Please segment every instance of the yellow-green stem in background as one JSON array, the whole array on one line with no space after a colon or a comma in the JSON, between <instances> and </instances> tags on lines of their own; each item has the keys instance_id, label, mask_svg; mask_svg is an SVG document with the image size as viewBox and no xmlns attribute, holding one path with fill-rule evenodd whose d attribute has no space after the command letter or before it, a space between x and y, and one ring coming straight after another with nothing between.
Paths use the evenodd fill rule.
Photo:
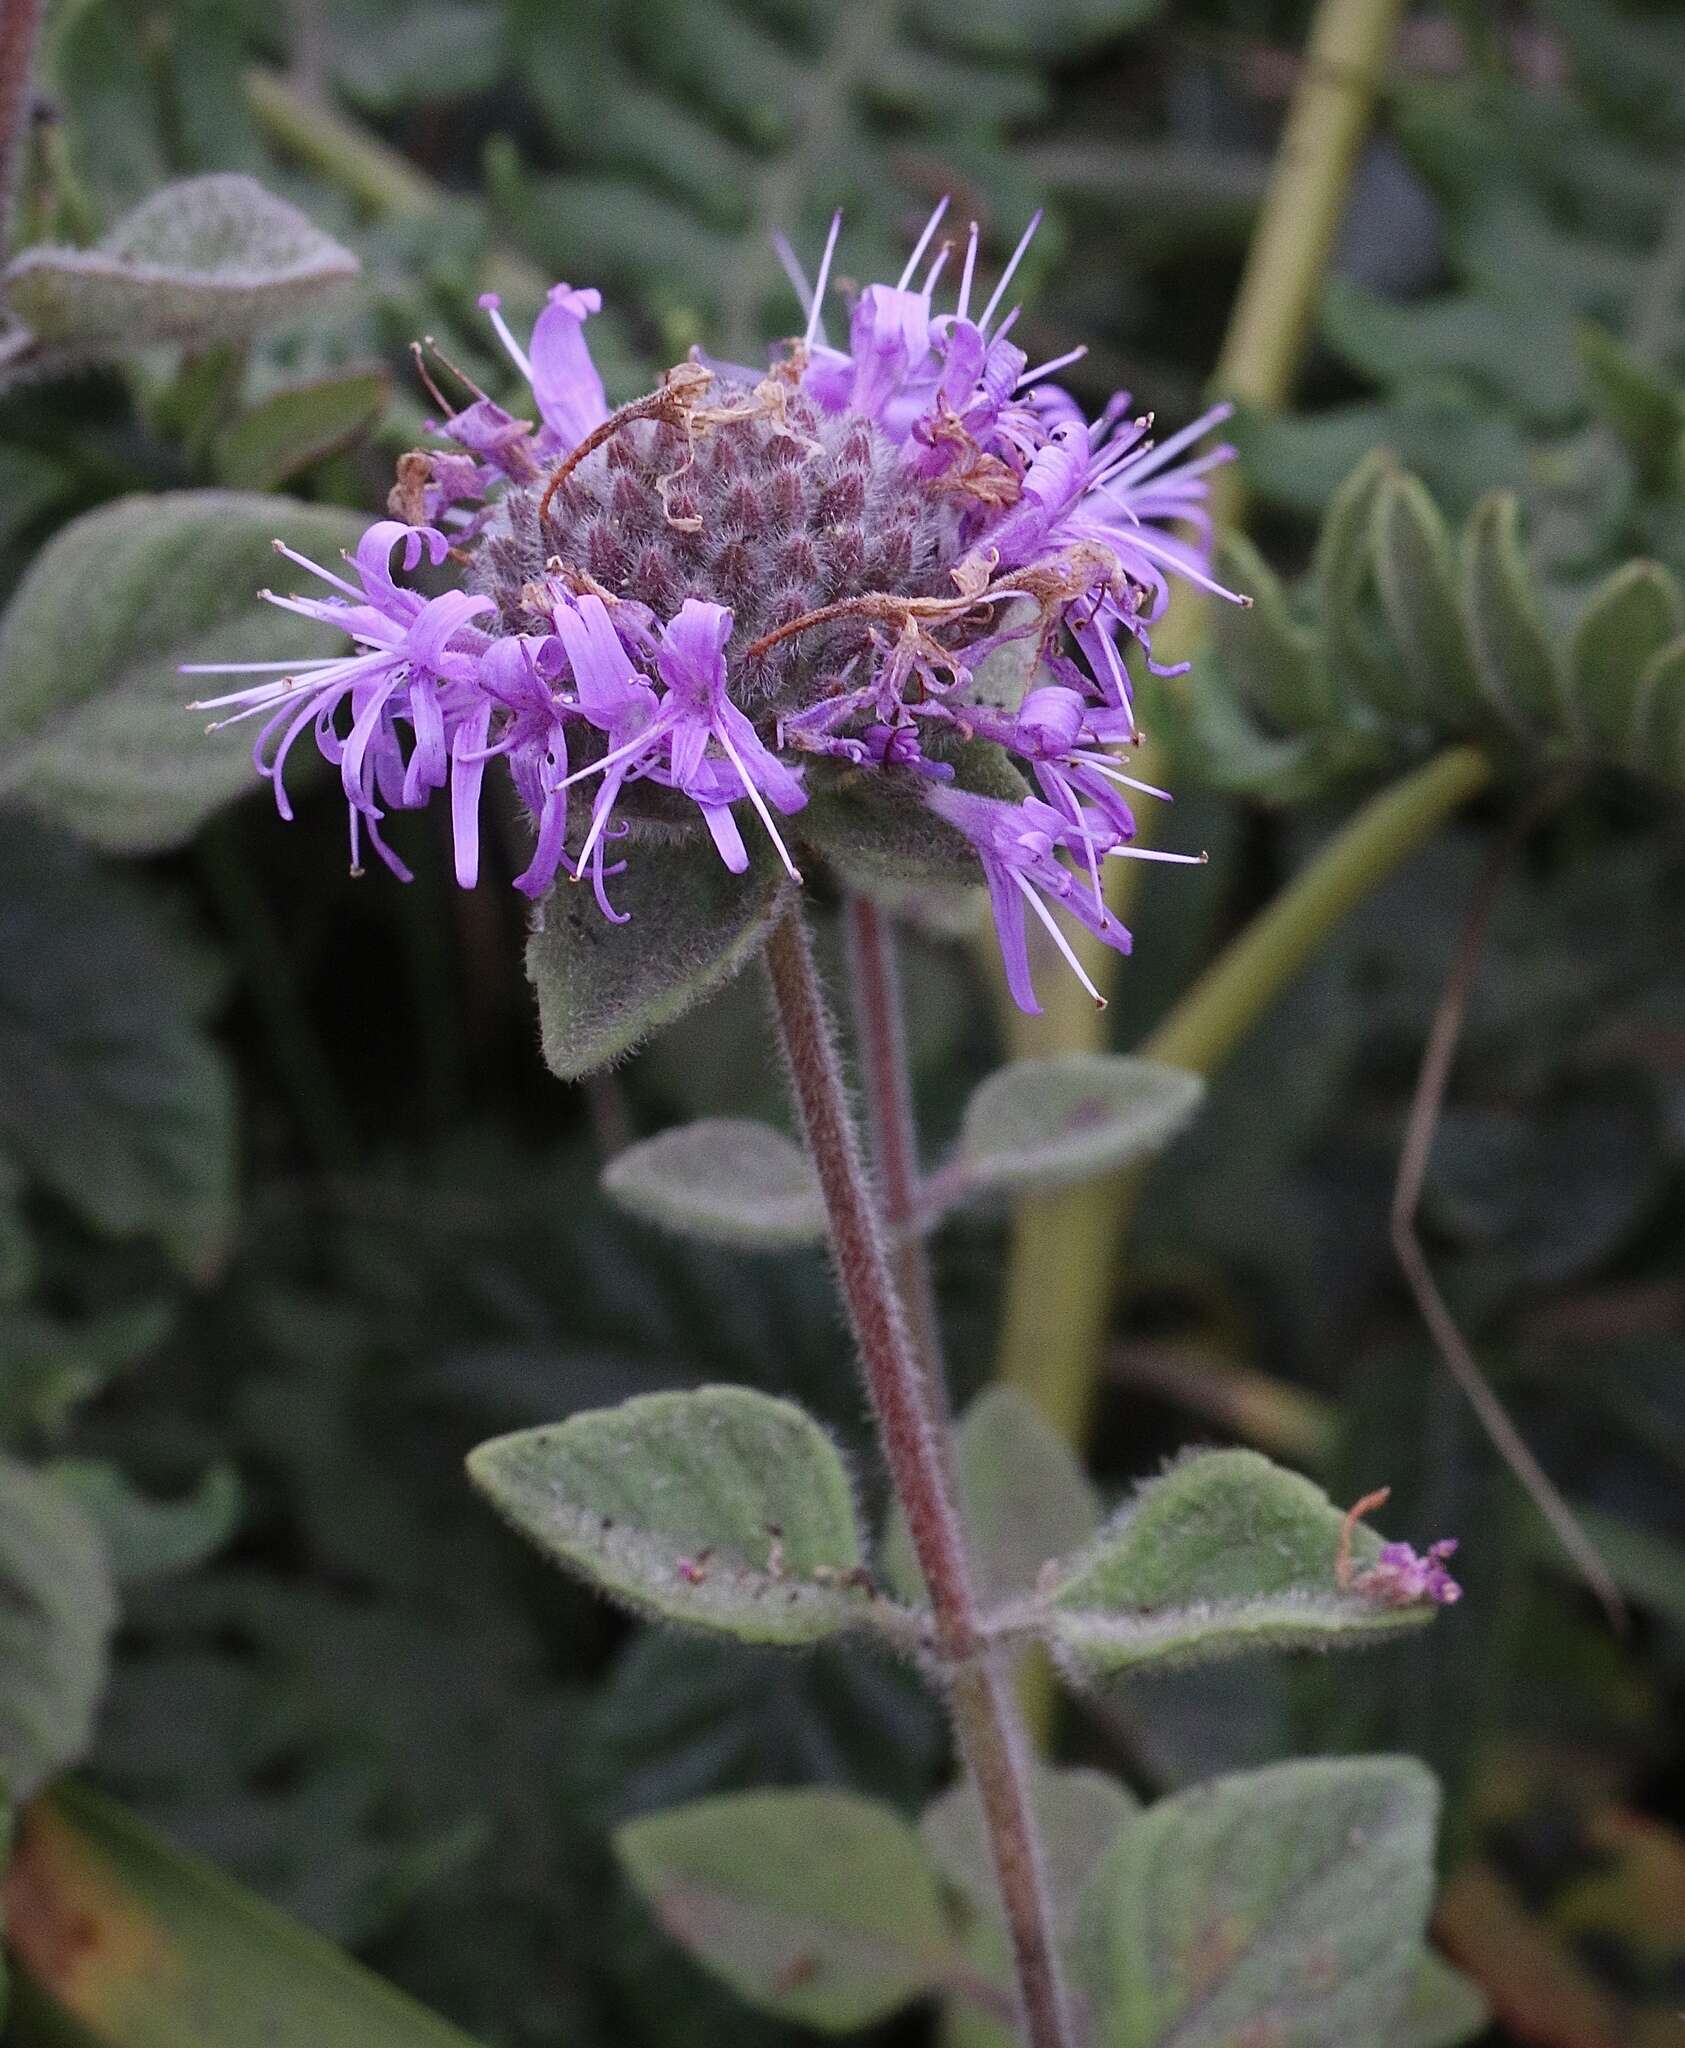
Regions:
<instances>
[{"instance_id":1,"label":"yellow-green stem in background","mask_svg":"<svg viewBox=\"0 0 1685 2048\"><path fill-rule=\"evenodd\" d=\"M1320 0L1213 384L1218 393L1261 408L1277 408L1288 397L1304 348L1403 0ZM1114 1179L1028 1201L1014 1212L998 1373L1030 1394L1057 1425L1079 1433L1102 1367L1103 1338L1114 1291L1114 1262L1124 1226L1125 1185ZM1007 1016L1006 1037L1011 1057L1106 1048L1105 1020L1073 979L1049 974L1043 1017ZM1170 617L1176 646L1161 634L1160 652L1191 653L1199 636L1202 608L1185 592ZM1220 472L1214 509L1221 524L1239 520L1240 492L1232 471ZM1084 961L1102 992L1113 984L1118 956L1089 941ZM1107 900L1126 920L1134 864L1121 861ZM1144 748L1136 771L1154 780L1153 762Z\"/></svg>"},{"instance_id":2,"label":"yellow-green stem in background","mask_svg":"<svg viewBox=\"0 0 1685 2048\"><path fill-rule=\"evenodd\" d=\"M1144 1055L1206 1074L1214 1071L1341 921L1492 777L1488 757L1470 745L1446 750L1377 793L1323 845L1266 910L1253 920L1184 995L1140 1048ZM1143 1180L1138 1170L1093 1183L1037 1207L1036 1226L1047 1233L1043 1253L1057 1268L1043 1268L1037 1285L1009 1291L1002 1363L1006 1377L1034 1399L1057 1428L1080 1441L1103 1368L1105 1327L1120 1250Z\"/></svg>"}]
</instances>

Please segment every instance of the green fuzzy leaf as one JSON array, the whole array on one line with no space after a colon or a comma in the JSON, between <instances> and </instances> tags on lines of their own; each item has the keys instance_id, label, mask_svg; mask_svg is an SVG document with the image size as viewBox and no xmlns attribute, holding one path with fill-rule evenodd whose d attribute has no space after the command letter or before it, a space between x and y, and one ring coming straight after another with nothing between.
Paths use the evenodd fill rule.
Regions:
<instances>
[{"instance_id":1,"label":"green fuzzy leaf","mask_svg":"<svg viewBox=\"0 0 1685 2048\"><path fill-rule=\"evenodd\" d=\"M1356 1645L1423 1623L1433 1610L1423 1607L1387 1608L1335 1585L1335 1558L1344 1517L1319 1487L1255 1452L1237 1449L1189 1454L1143 1486L1085 1551L1070 1559L1036 1611L1036 1619L1074 1680L1097 1679L1147 1664L1185 1664L1249 1650ZM1351 1558L1358 1572L1375 1563L1381 1538L1361 1524L1353 1533Z\"/></svg>"},{"instance_id":2,"label":"green fuzzy leaf","mask_svg":"<svg viewBox=\"0 0 1685 2048\"><path fill-rule=\"evenodd\" d=\"M1378 589L1401 667L1409 679L1416 704L1454 723L1478 712L1483 700L1459 603L1452 546L1445 524L1419 480L1395 471L1383 480L1374 502L1374 543Z\"/></svg>"},{"instance_id":3,"label":"green fuzzy leaf","mask_svg":"<svg viewBox=\"0 0 1685 2048\"><path fill-rule=\"evenodd\" d=\"M37 345L77 353L123 351L158 342L207 343L243 340L279 322L295 320L318 294L357 275L358 261L299 212L244 175L220 173L168 185L121 221L93 250L39 247L24 250L0 275L0 296Z\"/></svg>"},{"instance_id":4,"label":"green fuzzy leaf","mask_svg":"<svg viewBox=\"0 0 1685 2048\"><path fill-rule=\"evenodd\" d=\"M1124 1055L1074 1053L1015 1061L1001 1067L977 1089L966 1108L952 1175L966 1189L1041 1189L1076 1183L1103 1175L1162 1148L1190 1121L1202 1098L1205 1084L1197 1075L1153 1061Z\"/></svg>"},{"instance_id":5,"label":"green fuzzy leaf","mask_svg":"<svg viewBox=\"0 0 1685 2048\"><path fill-rule=\"evenodd\" d=\"M544 1057L554 1074L571 1081L612 1063L740 972L761 947L779 910L785 876L769 848L752 847L749 871L732 875L701 836L692 836L670 843L640 841L629 848L627 872L615 880L615 906L631 920L617 927L602 916L588 889L562 884L542 903L526 955L527 974L536 992Z\"/></svg>"},{"instance_id":6,"label":"green fuzzy leaf","mask_svg":"<svg viewBox=\"0 0 1685 2048\"><path fill-rule=\"evenodd\" d=\"M1579 354L1595 406L1648 488L1659 491L1676 480L1679 442L1685 427L1685 399L1677 385L1604 328L1588 324L1579 332Z\"/></svg>"},{"instance_id":7,"label":"green fuzzy leaf","mask_svg":"<svg viewBox=\"0 0 1685 2048\"><path fill-rule=\"evenodd\" d=\"M1524 736L1535 738L1554 724L1558 714L1557 661L1549 634L1536 605L1519 532L1519 504L1512 494L1500 491L1482 499L1473 512L1462 543L1464 603L1476 665L1489 702Z\"/></svg>"},{"instance_id":8,"label":"green fuzzy leaf","mask_svg":"<svg viewBox=\"0 0 1685 2048\"><path fill-rule=\"evenodd\" d=\"M1676 786L1685 784L1685 635L1657 653L1642 670L1633 695L1626 758Z\"/></svg>"},{"instance_id":9,"label":"green fuzzy leaf","mask_svg":"<svg viewBox=\"0 0 1685 2048\"><path fill-rule=\"evenodd\" d=\"M1676 579L1654 562L1636 561L1623 566L1593 593L1575 626L1569 647L1564 712L1576 734L1599 751L1621 755L1630 739L1640 679L1651 662L1685 628L1685 605Z\"/></svg>"},{"instance_id":10,"label":"green fuzzy leaf","mask_svg":"<svg viewBox=\"0 0 1685 2048\"><path fill-rule=\"evenodd\" d=\"M1485 2030L1491 2018L1485 1998L1473 1981L1430 1950L1423 1954L1412 1977L1402 2012L1387 2037L1383 2048L1460 2048Z\"/></svg>"},{"instance_id":11,"label":"green fuzzy leaf","mask_svg":"<svg viewBox=\"0 0 1685 2048\"><path fill-rule=\"evenodd\" d=\"M204 714L186 708L192 698L220 694L240 678L183 677L181 663L304 658L343 648L343 636L258 601L257 590L276 574L275 536L328 566L359 537L365 523L348 513L272 498L209 491L121 499L64 527L36 560L0 621L0 794L114 852L150 852L181 844L211 814L260 785L252 772L249 724L206 735Z\"/></svg>"},{"instance_id":12,"label":"green fuzzy leaf","mask_svg":"<svg viewBox=\"0 0 1685 2048\"><path fill-rule=\"evenodd\" d=\"M1074 56L1111 37L1138 29L1161 11L1164 0L978 0L961 11L940 0L919 0L912 10L913 20L935 39L991 59L1047 59Z\"/></svg>"},{"instance_id":13,"label":"green fuzzy leaf","mask_svg":"<svg viewBox=\"0 0 1685 2048\"><path fill-rule=\"evenodd\" d=\"M794 1404L746 1389L718 1386L645 1396L484 1443L469 1456L469 1475L510 1523L554 1560L651 1614L761 1643L803 1644L872 1619L872 1592L845 1581L863 1562L852 1494L839 1454L818 1424Z\"/></svg>"},{"instance_id":14,"label":"green fuzzy leaf","mask_svg":"<svg viewBox=\"0 0 1685 2048\"><path fill-rule=\"evenodd\" d=\"M185 1270L202 1276L216 1269L234 1221L234 1112L226 1064L198 1023L205 992L202 963L130 878L106 870L83 850L17 817L0 817L0 1146L97 1228L115 1237L155 1237Z\"/></svg>"},{"instance_id":15,"label":"green fuzzy leaf","mask_svg":"<svg viewBox=\"0 0 1685 2048\"><path fill-rule=\"evenodd\" d=\"M779 1249L822 1243L826 1226L824 1204L816 1176L801 1146L766 1124L738 1118L709 1118L676 1128L627 1148L612 1160L602 1174L603 1189L629 1212L664 1228L705 1241L748 1248Z\"/></svg>"},{"instance_id":16,"label":"green fuzzy leaf","mask_svg":"<svg viewBox=\"0 0 1685 2048\"><path fill-rule=\"evenodd\" d=\"M999 1386L987 1389L969 1407L955 1434L956 1477L979 1595L988 1604L1032 1592L1043 1566L1089 1540L1101 1518L1098 1499L1067 1439L1049 1425L1032 1402L1012 1388ZM882 1569L886 1582L906 1600L921 1601L927 1597L900 1507L891 1514L882 1545Z\"/></svg>"},{"instance_id":17,"label":"green fuzzy leaf","mask_svg":"<svg viewBox=\"0 0 1685 2048\"><path fill-rule=\"evenodd\" d=\"M1373 514L1377 494L1394 467L1386 451L1377 450L1360 463L1335 494L1319 535L1312 573L1318 591L1325 678L1321 691L1325 701L1334 704L1358 699L1387 702L1389 665L1370 627L1373 580Z\"/></svg>"},{"instance_id":18,"label":"green fuzzy leaf","mask_svg":"<svg viewBox=\"0 0 1685 2048\"><path fill-rule=\"evenodd\" d=\"M1085 1914L1098 1976L1096 2041L1104 2048L1226 2048L1253 2038L1308 2048L1340 2048L1385 2041L1411 1990L1430 1902L1438 1791L1429 1773L1411 1758L1300 1761L1219 1779L1160 1802L1124 1829L1090 1884Z\"/></svg>"},{"instance_id":19,"label":"green fuzzy leaf","mask_svg":"<svg viewBox=\"0 0 1685 2048\"><path fill-rule=\"evenodd\" d=\"M632 1822L617 1833L614 1845L635 1886L670 1935L751 2005L809 2026L840 2032L870 2025L939 1985L956 1961L934 1870L915 1832L890 1808L848 1792L818 1789L756 1792L711 1798Z\"/></svg>"},{"instance_id":20,"label":"green fuzzy leaf","mask_svg":"<svg viewBox=\"0 0 1685 2048\"><path fill-rule=\"evenodd\" d=\"M792 823L803 842L821 853L847 885L873 896L928 885L969 887L980 882L980 870L975 850L966 836L937 815L924 800L928 784L911 773L889 777L880 772L843 771L826 787L815 787L807 806ZM1028 786L1000 747L976 740L941 755L956 767L955 786L977 794L1019 804L1029 792Z\"/></svg>"},{"instance_id":21,"label":"green fuzzy leaf","mask_svg":"<svg viewBox=\"0 0 1685 2048\"><path fill-rule=\"evenodd\" d=\"M238 413L217 435L212 452L217 476L227 486L256 491L273 490L364 434L379 418L389 397L390 381L383 367L374 366L285 386Z\"/></svg>"},{"instance_id":22,"label":"green fuzzy leaf","mask_svg":"<svg viewBox=\"0 0 1685 2048\"><path fill-rule=\"evenodd\" d=\"M101 1536L75 1504L47 1478L0 1453L0 1786L20 1805L87 1748L104 1682L107 1647L117 1612Z\"/></svg>"},{"instance_id":23,"label":"green fuzzy leaf","mask_svg":"<svg viewBox=\"0 0 1685 2048\"><path fill-rule=\"evenodd\" d=\"M1255 547L1240 534L1225 534L1218 548L1217 574L1229 587L1252 598L1250 607L1218 603L1211 608L1213 647L1225 681L1273 724L1291 729L1315 722L1326 711L1321 689L1323 679L1316 660L1316 637L1293 619L1283 587Z\"/></svg>"},{"instance_id":24,"label":"green fuzzy leaf","mask_svg":"<svg viewBox=\"0 0 1685 2048\"><path fill-rule=\"evenodd\" d=\"M121 1469L101 1459L62 1458L44 1467L44 1475L76 1502L102 1536L113 1573L120 1582L132 1582L190 1570L216 1553L229 1541L238 1524L243 1499L236 1470L227 1464L210 1467L193 1493L178 1499L158 1500L140 1492Z\"/></svg>"}]
</instances>

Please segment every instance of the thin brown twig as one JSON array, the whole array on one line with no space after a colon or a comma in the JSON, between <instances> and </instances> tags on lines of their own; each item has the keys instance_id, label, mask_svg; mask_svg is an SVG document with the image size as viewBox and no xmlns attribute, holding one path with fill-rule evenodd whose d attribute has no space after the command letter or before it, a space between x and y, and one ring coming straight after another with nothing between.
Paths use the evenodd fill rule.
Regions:
<instances>
[{"instance_id":1,"label":"thin brown twig","mask_svg":"<svg viewBox=\"0 0 1685 2048\"><path fill-rule=\"evenodd\" d=\"M656 391L624 405L599 424L561 460L549 476L538 506L538 520L541 532L555 494L577 466L624 427L644 418L674 421L682 417L699 376L702 382L709 381L707 373L699 372L694 376L683 374ZM687 374L691 366L680 366Z\"/></svg>"},{"instance_id":2,"label":"thin brown twig","mask_svg":"<svg viewBox=\"0 0 1685 2048\"><path fill-rule=\"evenodd\" d=\"M1493 1444L1574 1562L1614 1629L1625 1632L1628 1611L1613 1577L1568 1504L1532 1452L1466 1341L1434 1276L1416 1226L1422 1192L1455 1055L1492 914L1515 855L1534 827L1560 803L1575 779L1571 774L1553 778L1533 793L1489 855L1476 886L1433 1019L1407 1121L1390 1215L1391 1241L1421 1315L1442 1358Z\"/></svg>"}]
</instances>

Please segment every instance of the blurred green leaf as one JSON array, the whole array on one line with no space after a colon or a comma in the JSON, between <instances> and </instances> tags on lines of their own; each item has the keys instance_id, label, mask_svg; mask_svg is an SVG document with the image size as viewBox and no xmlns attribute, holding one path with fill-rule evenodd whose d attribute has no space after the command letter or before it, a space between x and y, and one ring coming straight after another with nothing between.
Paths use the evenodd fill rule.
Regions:
<instances>
[{"instance_id":1,"label":"blurred green leaf","mask_svg":"<svg viewBox=\"0 0 1685 2048\"><path fill-rule=\"evenodd\" d=\"M91 1736L105 1676L107 1645L117 1615L110 1574L99 1533L72 1500L46 1477L0 1453L0 1786L19 1804L31 1798L44 1783L83 1753Z\"/></svg>"},{"instance_id":2,"label":"blurred green leaf","mask_svg":"<svg viewBox=\"0 0 1685 2048\"><path fill-rule=\"evenodd\" d=\"M952 1940L930 1862L914 1831L889 1807L840 1791L797 1790L724 1795L629 1823L615 1836L616 1850L646 1902L670 1934L753 2005L827 2031L846 2031L870 2024L938 1985L953 1963Z\"/></svg>"},{"instance_id":3,"label":"blurred green leaf","mask_svg":"<svg viewBox=\"0 0 1685 2048\"><path fill-rule=\"evenodd\" d=\"M1405 2005L1418 1964L1432 1888L1437 1787L1422 1766L1404 1757L1294 1762L1210 1782L1160 1802L1124 1828L1090 1884L1087 1908L1097 1969L1098 2041L1110 2048L1217 2048L1252 2033L1294 2042L1296 2048L1343 2048L1384 2038Z\"/></svg>"},{"instance_id":4,"label":"blurred green leaf","mask_svg":"<svg viewBox=\"0 0 1685 2048\"><path fill-rule=\"evenodd\" d=\"M1385 2048L1459 2048L1484 2030L1490 2019L1487 2003L1474 1981L1429 1950L1418 1963L1401 2015L1386 2038Z\"/></svg>"},{"instance_id":5,"label":"blurred green leaf","mask_svg":"<svg viewBox=\"0 0 1685 2048\"><path fill-rule=\"evenodd\" d=\"M118 1466L99 1459L59 1458L44 1466L44 1476L73 1499L101 1534L114 1576L123 1583L192 1569L223 1547L234 1533L242 1506L238 1474L227 1464L210 1467L193 1492L179 1499L157 1500L140 1491Z\"/></svg>"},{"instance_id":6,"label":"blurred green leaf","mask_svg":"<svg viewBox=\"0 0 1685 2048\"><path fill-rule=\"evenodd\" d=\"M232 1227L234 1196L234 1107L227 1065L202 1030L203 966L132 880L110 872L80 849L14 815L0 815L0 1144L98 1228L116 1237L155 1237L188 1272L207 1275L221 1259Z\"/></svg>"},{"instance_id":7,"label":"blurred green leaf","mask_svg":"<svg viewBox=\"0 0 1685 2048\"><path fill-rule=\"evenodd\" d=\"M738 1387L705 1387L689 1393L654 1394L484 1443L469 1457L470 1476L512 1524L558 1562L579 1571L595 1585L661 1617L732 1634L749 1642L808 1643L863 1620L872 1595L846 1582L862 1561L852 1495L840 1458L821 1428L794 1404Z\"/></svg>"},{"instance_id":8,"label":"blurred green leaf","mask_svg":"<svg viewBox=\"0 0 1685 2048\"><path fill-rule=\"evenodd\" d=\"M0 796L115 852L152 851L181 844L216 810L255 788L249 724L206 735L203 714L187 709L190 698L220 694L225 678L180 675L181 663L306 658L344 646L340 635L258 602L256 593L275 573L275 536L328 565L359 537L365 522L336 509L307 507L286 499L211 492L120 499L68 525L39 556L0 622Z\"/></svg>"},{"instance_id":9,"label":"blurred green leaf","mask_svg":"<svg viewBox=\"0 0 1685 2048\"><path fill-rule=\"evenodd\" d=\"M283 387L237 414L218 434L212 452L219 481L233 488L256 491L273 490L363 434L378 420L389 395L389 378L383 369L375 366Z\"/></svg>"},{"instance_id":10,"label":"blurred green leaf","mask_svg":"<svg viewBox=\"0 0 1685 2048\"><path fill-rule=\"evenodd\" d=\"M623 1208L649 1222L699 1240L746 1248L773 1249L822 1243L825 1233L825 1211L817 1180L804 1152L789 1138L765 1124L739 1118L705 1118L625 1148L605 1167L601 1185Z\"/></svg>"}]
</instances>

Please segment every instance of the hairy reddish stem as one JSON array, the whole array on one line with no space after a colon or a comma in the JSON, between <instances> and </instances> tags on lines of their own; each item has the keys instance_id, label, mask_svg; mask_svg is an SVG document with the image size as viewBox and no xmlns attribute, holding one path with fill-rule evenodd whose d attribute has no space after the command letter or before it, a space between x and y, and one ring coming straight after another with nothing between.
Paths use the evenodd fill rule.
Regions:
<instances>
[{"instance_id":1,"label":"hairy reddish stem","mask_svg":"<svg viewBox=\"0 0 1685 2048\"><path fill-rule=\"evenodd\" d=\"M890 1234L892 1270L918 1358L932 1427L945 1431L948 1419L942 1348L930 1262L921 1226L925 1209L895 935L890 920L878 906L863 896L851 895L847 904L850 980L861 1063L869 1144L880 1188L884 1221Z\"/></svg>"},{"instance_id":2,"label":"hairy reddish stem","mask_svg":"<svg viewBox=\"0 0 1685 2048\"><path fill-rule=\"evenodd\" d=\"M1044 1866L1029 1797L1026 1748L1010 1682L985 1645L967 1552L939 1434L932 1425L918 1361L894 1283L887 1246L845 1095L836 1043L799 908L793 901L772 929L765 955L795 1103L825 1201L836 1268L890 1472L932 1605L935 1652L944 1672L959 1747L978 1791L1013 1949L1027 2048L1073 2048L1055 1948Z\"/></svg>"},{"instance_id":3,"label":"hairy reddish stem","mask_svg":"<svg viewBox=\"0 0 1685 2048\"><path fill-rule=\"evenodd\" d=\"M0 0L0 262L9 254L13 211L29 148L32 114L32 81L34 52L44 9L44 0Z\"/></svg>"}]
</instances>

